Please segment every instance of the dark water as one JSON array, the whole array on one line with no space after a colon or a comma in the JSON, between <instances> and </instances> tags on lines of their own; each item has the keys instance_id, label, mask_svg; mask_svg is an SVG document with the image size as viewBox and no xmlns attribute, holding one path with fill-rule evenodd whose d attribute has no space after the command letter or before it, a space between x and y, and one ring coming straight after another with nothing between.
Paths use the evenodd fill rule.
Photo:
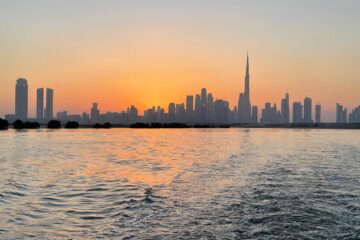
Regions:
<instances>
[{"instance_id":1,"label":"dark water","mask_svg":"<svg viewBox=\"0 0 360 240\"><path fill-rule=\"evenodd\" d=\"M226 239L360 239L360 132L355 130L297 130L275 129L195 129L174 130L158 129L141 130L132 129L90 130L64 130L0 131L0 239Z\"/></svg>"}]
</instances>

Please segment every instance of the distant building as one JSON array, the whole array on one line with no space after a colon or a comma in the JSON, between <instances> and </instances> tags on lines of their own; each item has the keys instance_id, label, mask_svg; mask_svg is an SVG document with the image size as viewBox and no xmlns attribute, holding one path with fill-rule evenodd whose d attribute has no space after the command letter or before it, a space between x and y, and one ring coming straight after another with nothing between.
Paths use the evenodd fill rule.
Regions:
<instances>
[{"instance_id":1,"label":"distant building","mask_svg":"<svg viewBox=\"0 0 360 240\"><path fill-rule=\"evenodd\" d=\"M293 105L293 123L302 123L303 121L303 107L301 103L302 102L294 102Z\"/></svg>"},{"instance_id":2,"label":"distant building","mask_svg":"<svg viewBox=\"0 0 360 240\"><path fill-rule=\"evenodd\" d=\"M200 116L200 122L206 122L207 120L206 118L207 114L206 109L207 111L207 92L206 88L202 88L201 91L201 97L200 101L201 99Z\"/></svg>"},{"instance_id":3,"label":"distant building","mask_svg":"<svg viewBox=\"0 0 360 240\"><path fill-rule=\"evenodd\" d=\"M317 123L321 123L321 106L322 105L318 104L316 105L315 106L315 122Z\"/></svg>"},{"instance_id":4,"label":"distant building","mask_svg":"<svg viewBox=\"0 0 360 240\"><path fill-rule=\"evenodd\" d=\"M251 111L250 92L250 83L249 64L249 58L247 54L247 61L245 77L245 82L244 93L240 93L239 95L238 106L238 121L241 123L250 123L252 120L251 115Z\"/></svg>"},{"instance_id":5,"label":"distant building","mask_svg":"<svg viewBox=\"0 0 360 240\"><path fill-rule=\"evenodd\" d=\"M186 118L187 122L193 122L194 112L194 97L191 95L190 95L186 97Z\"/></svg>"},{"instance_id":6,"label":"distant building","mask_svg":"<svg viewBox=\"0 0 360 240\"><path fill-rule=\"evenodd\" d=\"M97 103L93 103L93 107L92 105L90 116L92 124L93 123L99 123L100 121L100 112L98 108L98 104Z\"/></svg>"},{"instance_id":7,"label":"distant building","mask_svg":"<svg viewBox=\"0 0 360 240\"><path fill-rule=\"evenodd\" d=\"M14 123L17 119L15 114L6 114L5 116L5 120L6 120L10 123Z\"/></svg>"},{"instance_id":8,"label":"distant building","mask_svg":"<svg viewBox=\"0 0 360 240\"><path fill-rule=\"evenodd\" d=\"M195 122L200 122L201 120L201 98L199 94L196 94L195 99Z\"/></svg>"},{"instance_id":9,"label":"distant building","mask_svg":"<svg viewBox=\"0 0 360 240\"><path fill-rule=\"evenodd\" d=\"M206 115L207 122L212 123L214 120L214 113L215 115L214 108L214 103L212 93L209 93L207 96L207 110L206 108L207 117Z\"/></svg>"},{"instance_id":10,"label":"distant building","mask_svg":"<svg viewBox=\"0 0 360 240\"><path fill-rule=\"evenodd\" d=\"M37 120L41 122L44 118L44 89L42 88L38 88L37 91L37 101L36 116Z\"/></svg>"},{"instance_id":11,"label":"distant building","mask_svg":"<svg viewBox=\"0 0 360 240\"><path fill-rule=\"evenodd\" d=\"M214 122L220 124L228 123L229 102L228 104L228 102L221 99L214 101L214 105L215 117Z\"/></svg>"},{"instance_id":12,"label":"distant building","mask_svg":"<svg viewBox=\"0 0 360 240\"><path fill-rule=\"evenodd\" d=\"M90 115L88 113L84 112L85 113L82 113L81 119L81 123L84 124L89 124L91 122L90 119Z\"/></svg>"},{"instance_id":13,"label":"distant building","mask_svg":"<svg viewBox=\"0 0 360 240\"><path fill-rule=\"evenodd\" d=\"M172 123L176 121L175 114L175 103L169 103L168 110L169 118L169 122Z\"/></svg>"},{"instance_id":14,"label":"distant building","mask_svg":"<svg viewBox=\"0 0 360 240\"><path fill-rule=\"evenodd\" d=\"M186 117L185 106L182 102L182 104L176 104L175 109L175 116L176 122L183 123L186 121Z\"/></svg>"},{"instance_id":15,"label":"distant building","mask_svg":"<svg viewBox=\"0 0 360 240\"><path fill-rule=\"evenodd\" d=\"M360 104L359 106L353 109L349 115L349 117L348 122L351 123L360 123Z\"/></svg>"},{"instance_id":16,"label":"distant building","mask_svg":"<svg viewBox=\"0 0 360 240\"><path fill-rule=\"evenodd\" d=\"M336 105L336 123L347 123L347 111L346 107L344 110L343 106L338 103Z\"/></svg>"},{"instance_id":17,"label":"distant building","mask_svg":"<svg viewBox=\"0 0 360 240\"><path fill-rule=\"evenodd\" d=\"M272 107L270 102L266 102L265 105L264 109L262 111L262 115L261 122L264 123L280 123L281 121L281 115L280 111L277 110L277 107L275 103L274 104Z\"/></svg>"},{"instance_id":18,"label":"distant building","mask_svg":"<svg viewBox=\"0 0 360 240\"><path fill-rule=\"evenodd\" d=\"M46 91L46 105L45 118L49 120L53 118L53 97L54 93L53 89L47 88Z\"/></svg>"},{"instance_id":19,"label":"distant building","mask_svg":"<svg viewBox=\"0 0 360 240\"><path fill-rule=\"evenodd\" d=\"M312 117L312 102L311 98L307 97L304 100L304 123L311 123L313 122Z\"/></svg>"},{"instance_id":20,"label":"distant building","mask_svg":"<svg viewBox=\"0 0 360 240\"><path fill-rule=\"evenodd\" d=\"M290 122L290 116L289 95L290 94L286 93L285 97L281 102L281 123L285 123L285 124Z\"/></svg>"},{"instance_id":21,"label":"distant building","mask_svg":"<svg viewBox=\"0 0 360 240\"><path fill-rule=\"evenodd\" d=\"M131 105L130 108L127 109L127 114L129 119L128 121L130 124L135 123L139 121L138 111L136 107L133 105Z\"/></svg>"},{"instance_id":22,"label":"distant building","mask_svg":"<svg viewBox=\"0 0 360 240\"><path fill-rule=\"evenodd\" d=\"M16 83L15 100L15 116L16 118L24 121L25 120L27 120L28 116L28 87L27 80L23 78L19 78Z\"/></svg>"},{"instance_id":23,"label":"distant building","mask_svg":"<svg viewBox=\"0 0 360 240\"><path fill-rule=\"evenodd\" d=\"M63 123L67 122L68 120L68 116L67 111L59 111L61 112L57 112L56 117L57 119Z\"/></svg>"},{"instance_id":24,"label":"distant building","mask_svg":"<svg viewBox=\"0 0 360 240\"><path fill-rule=\"evenodd\" d=\"M258 108L257 106L253 106L252 109L252 115L251 113L252 121L253 123L257 123L258 121Z\"/></svg>"}]
</instances>

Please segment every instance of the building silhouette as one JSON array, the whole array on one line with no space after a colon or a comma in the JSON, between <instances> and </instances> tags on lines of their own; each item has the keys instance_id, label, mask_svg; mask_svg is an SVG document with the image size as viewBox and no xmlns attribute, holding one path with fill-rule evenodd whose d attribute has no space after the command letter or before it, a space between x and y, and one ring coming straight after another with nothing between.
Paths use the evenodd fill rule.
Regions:
<instances>
[{"instance_id":1,"label":"building silhouette","mask_svg":"<svg viewBox=\"0 0 360 240\"><path fill-rule=\"evenodd\" d=\"M16 118L24 121L25 120L27 120L28 116L28 87L27 80L23 78L19 78L16 82L15 99L15 116Z\"/></svg>"},{"instance_id":2,"label":"building silhouette","mask_svg":"<svg viewBox=\"0 0 360 240\"><path fill-rule=\"evenodd\" d=\"M302 123L303 121L303 107L301 103L302 102L294 102L293 105L293 123Z\"/></svg>"},{"instance_id":3,"label":"building silhouette","mask_svg":"<svg viewBox=\"0 0 360 240\"><path fill-rule=\"evenodd\" d=\"M257 106L253 106L252 109L251 118L252 116L252 123L257 123L258 121L258 108ZM235 112L238 110L234 109L234 113ZM236 123L236 118L235 121Z\"/></svg>"},{"instance_id":4,"label":"building silhouette","mask_svg":"<svg viewBox=\"0 0 360 240\"><path fill-rule=\"evenodd\" d=\"M46 91L46 104L45 117L47 120L51 120L53 117L53 97L54 93L53 89L49 88L47 88Z\"/></svg>"},{"instance_id":5,"label":"building silhouette","mask_svg":"<svg viewBox=\"0 0 360 240\"><path fill-rule=\"evenodd\" d=\"M194 118L193 120L194 114L194 99L193 95L188 95L186 98L186 121L189 122L193 122Z\"/></svg>"},{"instance_id":6,"label":"building silhouette","mask_svg":"<svg viewBox=\"0 0 360 240\"><path fill-rule=\"evenodd\" d=\"M316 105L315 106L315 122L317 123L321 123L321 106L322 105L318 104Z\"/></svg>"},{"instance_id":7,"label":"building silhouette","mask_svg":"<svg viewBox=\"0 0 360 240\"><path fill-rule=\"evenodd\" d=\"M169 103L168 110L168 121L171 123L175 122L176 118L175 117L175 112L176 108L175 103Z\"/></svg>"},{"instance_id":8,"label":"building silhouette","mask_svg":"<svg viewBox=\"0 0 360 240\"><path fill-rule=\"evenodd\" d=\"M348 122L351 123L360 123L360 104L359 106L353 109L349 115Z\"/></svg>"},{"instance_id":9,"label":"building silhouette","mask_svg":"<svg viewBox=\"0 0 360 240\"><path fill-rule=\"evenodd\" d=\"M201 122L201 99L199 94L196 94L195 99L195 122Z\"/></svg>"},{"instance_id":10,"label":"building silhouette","mask_svg":"<svg viewBox=\"0 0 360 240\"><path fill-rule=\"evenodd\" d=\"M215 114L214 105L214 101L212 93L208 93L207 97L207 101L206 116L206 121L209 123L213 123L214 121L214 112Z\"/></svg>"},{"instance_id":11,"label":"building silhouette","mask_svg":"<svg viewBox=\"0 0 360 240\"><path fill-rule=\"evenodd\" d=\"M347 111L346 107L344 110L344 107L338 103L336 105L336 123L347 123Z\"/></svg>"},{"instance_id":12,"label":"building silhouette","mask_svg":"<svg viewBox=\"0 0 360 240\"><path fill-rule=\"evenodd\" d=\"M261 123L280 123L281 119L281 114L279 110L278 112L277 106L274 102L273 107L270 102L266 102L265 105L264 109L262 110L262 114Z\"/></svg>"},{"instance_id":13,"label":"building silhouette","mask_svg":"<svg viewBox=\"0 0 360 240\"><path fill-rule=\"evenodd\" d=\"M130 124L141 122L174 123L205 124L222 124L255 123L286 124L290 123L290 102L289 93L287 92L281 102L280 110L275 103L266 102L260 116L258 106L251 106L250 95L250 70L249 57L247 54L244 84L244 92L240 93L237 105L231 108L229 102L223 99L216 99L211 92L209 94L206 88L202 88L198 94L186 96L186 103L169 103L167 112L160 106L153 106L145 110L143 115L139 115L136 107L132 105L125 110L127 111L101 113L97 103L93 103L90 113L76 114L70 114L66 111L59 111L56 116L60 121L78 121L85 124L111 122L109 123ZM17 119L24 120L28 120L28 85L27 80L23 78L19 78L16 82L15 105L15 114L6 114L5 117L9 122L13 122ZM44 98L44 88L38 88L36 94L36 119L41 122L53 119L54 90L46 87L46 99ZM292 117L292 123L305 123L309 124L313 123L312 112L312 99L305 96L303 106L301 102L293 102ZM347 109L338 103L336 105L336 123L355 123L359 122L359 118L360 106L354 108L348 116ZM321 104L315 105L315 123L321 123ZM44 100L46 100L45 104L44 109Z\"/></svg>"},{"instance_id":14,"label":"building silhouette","mask_svg":"<svg viewBox=\"0 0 360 240\"><path fill-rule=\"evenodd\" d=\"M304 123L311 123L313 122L312 117L312 102L311 98L307 97L304 100Z\"/></svg>"},{"instance_id":15,"label":"building silhouette","mask_svg":"<svg viewBox=\"0 0 360 240\"><path fill-rule=\"evenodd\" d=\"M249 64L249 58L247 54L247 63L246 67L245 80L244 93L240 93L238 103L238 121L241 123L248 123L252 122L251 116L251 112L250 93L250 83Z\"/></svg>"},{"instance_id":16,"label":"building silhouette","mask_svg":"<svg viewBox=\"0 0 360 240\"><path fill-rule=\"evenodd\" d=\"M93 103L90 113L90 118L93 123L99 123L100 121L100 112L98 108L98 103Z\"/></svg>"},{"instance_id":17,"label":"building silhouette","mask_svg":"<svg viewBox=\"0 0 360 240\"><path fill-rule=\"evenodd\" d=\"M287 92L285 95L285 98L281 100L281 123L288 124L286 123L290 123L290 108L289 95Z\"/></svg>"},{"instance_id":18,"label":"building silhouette","mask_svg":"<svg viewBox=\"0 0 360 240\"><path fill-rule=\"evenodd\" d=\"M38 87L37 92L36 115L36 119L41 122L44 118L44 88L39 88Z\"/></svg>"}]
</instances>

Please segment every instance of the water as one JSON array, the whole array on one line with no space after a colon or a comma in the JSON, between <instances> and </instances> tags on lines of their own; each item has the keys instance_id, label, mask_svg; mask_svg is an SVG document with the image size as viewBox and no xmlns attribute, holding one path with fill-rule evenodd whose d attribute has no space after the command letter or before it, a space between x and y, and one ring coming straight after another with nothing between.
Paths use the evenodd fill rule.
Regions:
<instances>
[{"instance_id":1,"label":"water","mask_svg":"<svg viewBox=\"0 0 360 240\"><path fill-rule=\"evenodd\" d=\"M0 132L0 239L208 239L360 239L360 131L354 130L233 129L126 129L96 130L90 129L53 131L43 130L16 131L12 130Z\"/></svg>"}]
</instances>

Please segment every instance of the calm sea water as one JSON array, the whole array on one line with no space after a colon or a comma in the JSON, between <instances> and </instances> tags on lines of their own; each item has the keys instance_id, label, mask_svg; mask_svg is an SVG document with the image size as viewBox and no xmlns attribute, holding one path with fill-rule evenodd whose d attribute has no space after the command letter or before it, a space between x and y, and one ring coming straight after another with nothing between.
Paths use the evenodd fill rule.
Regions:
<instances>
[{"instance_id":1,"label":"calm sea water","mask_svg":"<svg viewBox=\"0 0 360 240\"><path fill-rule=\"evenodd\" d=\"M360 132L355 130L302 130L280 129L166 129L56 130L42 130L17 131L11 130L0 132L0 239L200 239L283 239L360 239Z\"/></svg>"}]
</instances>

